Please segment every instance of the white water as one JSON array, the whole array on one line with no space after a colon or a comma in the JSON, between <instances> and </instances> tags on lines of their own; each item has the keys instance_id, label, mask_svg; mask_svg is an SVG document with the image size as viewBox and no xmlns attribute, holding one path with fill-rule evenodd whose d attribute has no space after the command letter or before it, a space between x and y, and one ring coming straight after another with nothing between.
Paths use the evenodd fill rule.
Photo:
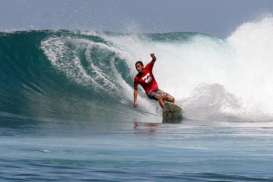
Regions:
<instances>
[{"instance_id":1,"label":"white water","mask_svg":"<svg viewBox=\"0 0 273 182\"><path fill-rule=\"evenodd\" d=\"M198 35L186 42L156 42L133 36L113 37L105 36L105 38L111 41L125 53L127 54L128 59L128 63L132 69L132 75L136 74L134 67L135 60L142 60L146 63L150 60L149 55L153 51L158 59L154 68L154 73L158 81L160 88L175 96L179 103L184 106L186 113L191 118L194 114L197 118L225 116L234 116L239 119L262 120L270 119L273 113L273 50L273 18L265 18L261 20L245 23L238 27L230 36L223 40L206 36Z\"/></svg>"},{"instance_id":2,"label":"white water","mask_svg":"<svg viewBox=\"0 0 273 182\"><path fill-rule=\"evenodd\" d=\"M109 76L108 73L103 70L92 68L95 73L95 77L89 75L81 64L76 50L79 48L83 50L86 49L85 56L91 65L95 66L90 55L94 47L98 47L109 52L113 52L118 56L126 60L131 69L130 73L132 77L136 74L134 63L138 60L143 60L146 64L150 60L149 55L152 51L157 57L157 61L154 68L154 74L157 79L161 89L171 94L175 97L179 104L183 106L187 117L198 119L220 119L234 117L237 119L256 120L271 120L273 113L273 85L273 18L268 17L261 20L245 23L238 27L230 36L225 39L221 39L197 34L188 41L172 41L166 42L154 41L135 35L113 36L101 34L101 36L113 44L106 45L79 38L50 38L42 42L42 47L54 66L59 70L63 71L69 77L79 83L86 85L92 85L102 89L107 88L111 88L120 95L125 95L125 100L120 102L125 102L128 104L132 99L132 86L128 85L122 78L113 65L111 65L114 77ZM156 108L150 103L146 97L139 97L140 106L151 112L155 112ZM65 42L72 44L77 48L71 50L67 47ZM97 81L103 81L103 86ZM113 64L113 60L108 63ZM71 58L70 62L67 58Z\"/></svg>"}]
</instances>

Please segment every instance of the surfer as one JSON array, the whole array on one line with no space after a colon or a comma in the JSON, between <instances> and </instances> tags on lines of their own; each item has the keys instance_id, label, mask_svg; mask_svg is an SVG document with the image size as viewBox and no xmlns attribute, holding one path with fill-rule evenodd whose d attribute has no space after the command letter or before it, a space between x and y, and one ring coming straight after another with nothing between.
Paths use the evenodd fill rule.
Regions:
<instances>
[{"instance_id":1,"label":"surfer","mask_svg":"<svg viewBox=\"0 0 273 182\"><path fill-rule=\"evenodd\" d=\"M138 105L136 104L138 93L138 85L140 84L143 88L144 89L147 96L151 99L157 100L162 108L163 108L164 104L166 101L174 103L175 101L174 97L167 93L159 89L158 85L153 74L153 67L156 60L155 54L151 53L150 55L152 59L145 67L142 61L138 61L135 63L135 67L138 72L134 79L134 102L133 104L135 108Z\"/></svg>"}]
</instances>

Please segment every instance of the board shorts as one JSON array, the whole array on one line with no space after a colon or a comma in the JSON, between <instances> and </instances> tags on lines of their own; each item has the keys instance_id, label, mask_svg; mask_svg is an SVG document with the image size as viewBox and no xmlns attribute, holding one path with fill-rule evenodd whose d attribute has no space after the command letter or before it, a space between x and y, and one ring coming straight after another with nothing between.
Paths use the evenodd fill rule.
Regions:
<instances>
[{"instance_id":1,"label":"board shorts","mask_svg":"<svg viewBox=\"0 0 273 182\"><path fill-rule=\"evenodd\" d=\"M147 96L151 99L158 100L157 98L161 96L168 96L169 94L159 89L156 90L148 93L147 92Z\"/></svg>"}]
</instances>

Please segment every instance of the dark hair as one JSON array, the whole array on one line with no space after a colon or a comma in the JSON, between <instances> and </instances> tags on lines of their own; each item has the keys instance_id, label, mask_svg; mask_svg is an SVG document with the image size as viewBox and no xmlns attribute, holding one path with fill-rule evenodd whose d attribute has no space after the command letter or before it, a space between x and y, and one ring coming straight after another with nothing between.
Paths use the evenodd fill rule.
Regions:
<instances>
[{"instance_id":1,"label":"dark hair","mask_svg":"<svg viewBox=\"0 0 273 182\"><path fill-rule=\"evenodd\" d=\"M142 61L138 61L135 63L135 67L137 64L141 64L143 66L144 65Z\"/></svg>"}]
</instances>

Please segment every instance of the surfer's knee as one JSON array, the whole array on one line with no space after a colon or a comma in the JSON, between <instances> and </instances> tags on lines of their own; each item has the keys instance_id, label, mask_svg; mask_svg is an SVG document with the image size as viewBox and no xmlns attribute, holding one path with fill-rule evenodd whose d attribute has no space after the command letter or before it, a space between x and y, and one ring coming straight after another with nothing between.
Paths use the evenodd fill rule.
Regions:
<instances>
[{"instance_id":1,"label":"surfer's knee","mask_svg":"<svg viewBox=\"0 0 273 182\"><path fill-rule=\"evenodd\" d=\"M163 96L163 99L170 102L175 102L175 98L172 96L168 94L167 94Z\"/></svg>"},{"instance_id":2,"label":"surfer's knee","mask_svg":"<svg viewBox=\"0 0 273 182\"><path fill-rule=\"evenodd\" d=\"M163 96L159 96L161 97L158 97L158 101L160 102L164 101L164 97Z\"/></svg>"},{"instance_id":3,"label":"surfer's knee","mask_svg":"<svg viewBox=\"0 0 273 182\"><path fill-rule=\"evenodd\" d=\"M167 101L174 103L175 102L175 98L173 96L169 95L167 95L166 98Z\"/></svg>"},{"instance_id":4,"label":"surfer's knee","mask_svg":"<svg viewBox=\"0 0 273 182\"><path fill-rule=\"evenodd\" d=\"M159 102L164 103L165 100L166 102L166 97L161 95L158 99Z\"/></svg>"},{"instance_id":5,"label":"surfer's knee","mask_svg":"<svg viewBox=\"0 0 273 182\"><path fill-rule=\"evenodd\" d=\"M172 96L170 96L171 103L172 101L174 103L175 102L175 98Z\"/></svg>"}]
</instances>

